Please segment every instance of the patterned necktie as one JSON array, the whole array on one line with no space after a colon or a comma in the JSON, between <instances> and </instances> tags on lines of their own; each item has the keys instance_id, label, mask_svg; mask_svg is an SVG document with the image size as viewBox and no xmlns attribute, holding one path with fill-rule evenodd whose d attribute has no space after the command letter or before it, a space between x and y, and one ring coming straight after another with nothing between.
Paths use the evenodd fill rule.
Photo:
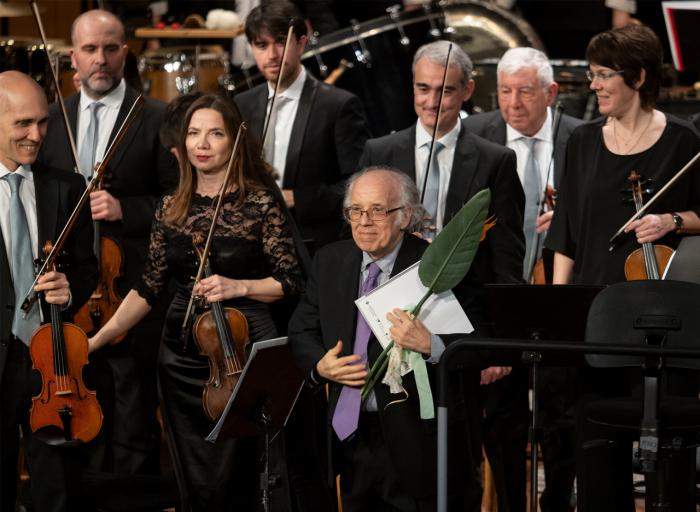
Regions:
<instances>
[{"instance_id":1,"label":"patterned necktie","mask_svg":"<svg viewBox=\"0 0 700 512\"><path fill-rule=\"evenodd\" d=\"M332 424L335 431L341 441L346 439L357 429L361 403L361 390L355 387L343 386L333 415ZM356 329L353 353L362 356L360 363L367 363L367 348L371 330L361 314L358 310L357 315ZM376 287L382 269L373 261L368 267L368 274L361 287L360 296L363 296Z\"/></svg>"},{"instance_id":2,"label":"patterned necktie","mask_svg":"<svg viewBox=\"0 0 700 512\"><path fill-rule=\"evenodd\" d=\"M526 202L525 204L523 228L525 237L526 245L523 273L525 280L529 279L529 273L537 256L535 252L537 235L536 232L536 220L538 216L539 204L541 195L540 184L540 174L535 154L536 139L523 137L522 139L528 147L528 156L524 170L524 190Z\"/></svg>"},{"instance_id":3,"label":"patterned necktie","mask_svg":"<svg viewBox=\"0 0 700 512\"><path fill-rule=\"evenodd\" d=\"M424 207L427 213L431 218L430 225L437 226L439 194L440 172L438 157L440 152L444 147L443 143L436 140L430 162L423 201ZM432 238L436 235L433 231L429 236ZM427 143L428 152L431 144Z\"/></svg>"},{"instance_id":4,"label":"patterned necktie","mask_svg":"<svg viewBox=\"0 0 700 512\"><path fill-rule=\"evenodd\" d=\"M104 105L99 102L94 102L89 105L90 115L90 120L85 134L85 138L81 145L79 156L80 164L80 171L87 180L90 180L94 172L95 156L97 146L99 125L98 114L98 110Z\"/></svg>"},{"instance_id":5,"label":"patterned necktie","mask_svg":"<svg viewBox=\"0 0 700 512\"><path fill-rule=\"evenodd\" d=\"M31 248L31 242L26 214L20 195L20 188L23 177L15 171L6 176L11 191L10 206L10 235L13 285L15 294L15 306L12 327L12 333L28 345L33 332L40 324L38 303L35 302L26 318L21 308L22 303L34 280L33 258Z\"/></svg>"}]
</instances>

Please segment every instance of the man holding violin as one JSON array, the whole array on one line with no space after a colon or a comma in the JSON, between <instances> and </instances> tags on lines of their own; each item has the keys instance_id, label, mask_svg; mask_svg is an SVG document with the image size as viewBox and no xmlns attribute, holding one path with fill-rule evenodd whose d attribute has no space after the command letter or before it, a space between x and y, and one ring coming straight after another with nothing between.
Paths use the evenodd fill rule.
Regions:
<instances>
[{"instance_id":1,"label":"man holding violin","mask_svg":"<svg viewBox=\"0 0 700 512\"><path fill-rule=\"evenodd\" d=\"M0 427L0 512L15 512L18 483L18 461L21 429L30 476L30 494L34 509L39 512L80 510L80 505L68 491L77 477L80 455L74 451L48 445L36 438L29 426L29 414L32 396L38 391L28 348L33 331L49 318L48 308L39 306L43 303L60 305L67 318L88 299L97 282L97 270L92 249L93 234L87 210L81 213L65 244L65 270L48 272L38 278L34 291L43 293L43 300L34 302L26 315L21 307L34 279L34 259L41 257L40 248L47 240L55 242L67 222L85 187L84 180L72 173L34 164L46 132L48 116L48 103L42 90L30 77L15 71L0 73L0 228Z\"/></svg>"},{"instance_id":2,"label":"man holding violin","mask_svg":"<svg viewBox=\"0 0 700 512\"><path fill-rule=\"evenodd\" d=\"M135 118L105 169L103 187L90 194L90 210L102 236L116 243L121 262L107 261L107 255L99 263L102 269L122 265L122 275L104 284L122 298L140 277L144 267L151 224L157 200L167 191L174 188L178 179L177 160L160 144L158 136L165 105L146 97L142 110ZM159 470L160 429L156 416L157 402L155 368L163 308L154 308L147 320L132 330L120 344L112 346L99 357L105 357L111 377L104 375L97 385L106 419L104 456L97 454L96 469L124 474L153 473ZM76 140L80 171L89 178L113 141L139 93L127 85L123 78L127 51L123 25L113 14L102 10L91 10L80 15L73 23L71 58L81 82L80 92L66 98L65 105L71 130ZM48 132L38 160L69 169L75 166L58 104L49 108ZM114 405L104 401L107 396L115 396Z\"/></svg>"},{"instance_id":3,"label":"man holding violin","mask_svg":"<svg viewBox=\"0 0 700 512\"><path fill-rule=\"evenodd\" d=\"M523 275L528 282L536 259L541 257L542 241L551 221L554 209L544 212L539 208L545 186L554 192L563 174L566 145L570 134L583 121L561 114L558 130L554 134L552 106L557 97L558 85L553 79L553 69L546 55L533 48L522 47L508 50L499 61L497 69L497 94L499 109L485 114L470 116L464 123L466 129L479 136L512 149L516 153L518 175L525 193L526 202L523 228L526 241ZM485 430L484 445L494 474L500 509L507 503L511 512L524 511L526 499L525 456L529 420L527 370L520 368L497 383L484 389ZM542 423L546 425L542 443L546 480L546 487L540 503L544 510L567 510L572 494L574 474L573 445L573 380L555 368L542 368L540 375L544 383L538 391ZM550 283L552 255L550 250L545 266Z\"/></svg>"}]
</instances>

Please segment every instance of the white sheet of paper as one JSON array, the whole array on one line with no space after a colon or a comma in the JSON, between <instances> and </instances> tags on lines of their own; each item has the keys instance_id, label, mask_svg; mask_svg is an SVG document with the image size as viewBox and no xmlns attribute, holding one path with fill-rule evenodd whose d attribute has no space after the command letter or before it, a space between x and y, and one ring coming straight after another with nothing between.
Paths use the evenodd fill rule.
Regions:
<instances>
[{"instance_id":1,"label":"white sheet of paper","mask_svg":"<svg viewBox=\"0 0 700 512\"><path fill-rule=\"evenodd\" d=\"M376 288L366 295L357 299L355 303L382 346L386 347L391 341L389 330L392 324L386 318L387 313L395 308L409 309L415 306L428 290L421 282L418 273L418 262L411 266ZM469 333L475 330L451 290L440 294L434 294L426 300L418 316L431 333L438 334L461 333Z\"/></svg>"}]
</instances>

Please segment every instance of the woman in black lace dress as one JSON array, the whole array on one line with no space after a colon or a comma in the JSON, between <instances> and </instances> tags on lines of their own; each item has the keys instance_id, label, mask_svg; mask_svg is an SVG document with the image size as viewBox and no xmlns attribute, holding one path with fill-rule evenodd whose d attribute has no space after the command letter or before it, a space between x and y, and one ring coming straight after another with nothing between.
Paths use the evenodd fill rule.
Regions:
<instances>
[{"instance_id":1,"label":"woman in black lace dress","mask_svg":"<svg viewBox=\"0 0 700 512\"><path fill-rule=\"evenodd\" d=\"M175 284L175 294L166 316L159 359L159 380L165 419L187 494L194 511L255 510L257 498L256 439L222 440L213 445L204 440L214 424L205 416L202 404L202 388L209 375L208 363L190 338L184 348L179 336L198 263L192 245L192 235L208 236L216 198L222 185L241 117L232 101L211 93L195 101L186 113L178 153L187 156L180 161L180 184L174 194L165 197L156 212L151 234L148 263L141 282L129 293L112 319L90 340L91 350L101 347L144 317L171 279ZM300 293L303 283L290 228L276 196L265 185L268 168L259 155L259 150L245 134L225 195L213 238L210 260L213 275L200 281L193 290L196 294L238 309L245 315L248 322L251 342L273 338L277 333L268 309L268 303Z\"/></svg>"}]
</instances>

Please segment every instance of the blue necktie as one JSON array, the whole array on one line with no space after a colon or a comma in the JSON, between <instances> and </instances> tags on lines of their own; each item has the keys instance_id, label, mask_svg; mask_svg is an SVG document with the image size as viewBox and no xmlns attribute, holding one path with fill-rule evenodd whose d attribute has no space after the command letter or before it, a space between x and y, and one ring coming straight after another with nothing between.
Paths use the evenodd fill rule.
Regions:
<instances>
[{"instance_id":1,"label":"blue necktie","mask_svg":"<svg viewBox=\"0 0 700 512\"><path fill-rule=\"evenodd\" d=\"M526 247L523 271L524 278L529 280L529 273L537 256L536 251L536 241L537 237L536 228L536 222L539 211L539 203L541 196L540 174L535 156L536 138L524 138L520 139L528 146L528 156L524 170L524 182L525 204L523 228L526 243Z\"/></svg>"},{"instance_id":2,"label":"blue necktie","mask_svg":"<svg viewBox=\"0 0 700 512\"><path fill-rule=\"evenodd\" d=\"M40 324L40 320L38 303L35 302L26 318L21 308L22 303L35 278L29 228L25 210L20 195L20 188L23 177L18 172L7 174L6 179L9 184L11 193L10 204L10 226L11 232L10 236L13 285L15 294L15 306L12 327L12 333L28 345L33 332Z\"/></svg>"},{"instance_id":3,"label":"blue necktie","mask_svg":"<svg viewBox=\"0 0 700 512\"><path fill-rule=\"evenodd\" d=\"M341 441L346 439L357 429L361 403L361 390L355 387L343 386L340 396L335 408L332 422L333 428ZM356 330L353 353L362 356L360 363L367 363L367 348L371 330L359 310L357 313ZM368 267L368 274L361 287L360 296L363 296L376 287L382 269L373 261Z\"/></svg>"},{"instance_id":4,"label":"blue necktie","mask_svg":"<svg viewBox=\"0 0 700 512\"><path fill-rule=\"evenodd\" d=\"M79 157L80 162L80 171L87 180L90 180L94 172L95 160L99 129L99 121L97 116L99 108L105 105L99 102L94 102L89 105L90 115L90 120L85 135L85 139L81 145Z\"/></svg>"}]
</instances>

